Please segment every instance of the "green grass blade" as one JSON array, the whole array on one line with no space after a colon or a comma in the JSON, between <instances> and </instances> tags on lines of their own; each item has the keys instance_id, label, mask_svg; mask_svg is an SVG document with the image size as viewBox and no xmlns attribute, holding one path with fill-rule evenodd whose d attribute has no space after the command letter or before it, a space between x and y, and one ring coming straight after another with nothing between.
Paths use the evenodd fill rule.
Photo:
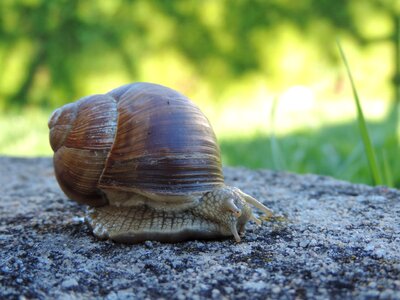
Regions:
<instances>
[{"instance_id":1,"label":"green grass blade","mask_svg":"<svg viewBox=\"0 0 400 300\"><path fill-rule=\"evenodd\" d=\"M359 98L347 59L338 39L337 43L341 57L346 69L351 85L356 106L357 110L357 117L361 135L364 146L365 153L368 161L371 174L374 184L378 185L383 184L381 174L374 150L367 127Z\"/></svg>"},{"instance_id":2,"label":"green grass blade","mask_svg":"<svg viewBox=\"0 0 400 300\"><path fill-rule=\"evenodd\" d=\"M278 97L274 97L272 104L270 116L270 143L272 160L272 164L275 170L285 170L286 168L286 164L282 155L280 154L282 153L275 135L275 119L278 101Z\"/></svg>"},{"instance_id":3,"label":"green grass blade","mask_svg":"<svg viewBox=\"0 0 400 300\"><path fill-rule=\"evenodd\" d=\"M383 150L382 152L383 166L383 172L385 181L385 185L389 186L390 187L394 187L394 182L392 170L388 160L387 151Z\"/></svg>"}]
</instances>

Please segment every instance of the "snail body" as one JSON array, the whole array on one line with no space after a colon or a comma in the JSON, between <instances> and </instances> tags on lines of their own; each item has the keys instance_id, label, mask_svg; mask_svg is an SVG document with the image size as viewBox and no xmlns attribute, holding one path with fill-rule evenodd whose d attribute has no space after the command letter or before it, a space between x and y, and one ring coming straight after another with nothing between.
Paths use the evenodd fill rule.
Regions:
<instances>
[{"instance_id":1,"label":"snail body","mask_svg":"<svg viewBox=\"0 0 400 300\"><path fill-rule=\"evenodd\" d=\"M199 108L182 94L164 86L148 83L133 83L115 89L105 94L88 96L55 110L49 120L50 143L54 153L53 161L56 178L62 190L71 199L90 206L86 218L96 236L121 242L132 243L148 240L156 240L168 242L199 238L203 239L224 237L233 235L238 242L248 220L260 221L254 217L250 204L271 215L270 210L258 201L238 189L224 184L219 147L211 125Z\"/></svg>"}]
</instances>

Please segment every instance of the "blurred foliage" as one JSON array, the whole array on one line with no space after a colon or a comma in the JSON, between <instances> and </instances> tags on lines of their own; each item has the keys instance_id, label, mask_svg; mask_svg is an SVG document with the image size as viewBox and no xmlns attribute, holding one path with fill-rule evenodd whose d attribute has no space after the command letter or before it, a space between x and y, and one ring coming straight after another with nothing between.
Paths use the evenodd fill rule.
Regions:
<instances>
[{"instance_id":1,"label":"blurred foliage","mask_svg":"<svg viewBox=\"0 0 400 300\"><path fill-rule=\"evenodd\" d=\"M300 173L309 173L329 175L338 178L354 182L361 182L373 185L373 181L368 168L368 163L357 126L357 121L311 130L300 130L272 140L270 136L261 133L248 137L240 137L221 140L221 150L225 165L240 166L244 163L250 168L267 168L281 171L281 167L276 162L283 161L284 169ZM376 150L377 148L378 163L383 167L385 159L393 172L394 178L389 184L391 186L400 187L400 162L398 158L399 148L395 136L391 134L394 124L393 120L382 122L373 122L370 127ZM278 146L279 152L275 152L271 145L274 141Z\"/></svg>"},{"instance_id":2,"label":"blurred foliage","mask_svg":"<svg viewBox=\"0 0 400 300\"><path fill-rule=\"evenodd\" d=\"M22 107L28 104L53 107L81 96L92 91L92 87L107 87L138 80L155 81L167 81L169 76L175 77L176 82L169 82L181 90L190 92L200 82L205 82L215 99L219 99L218 94L227 85L255 72L261 73L272 85L297 83L302 71L305 76L314 71L308 69L309 61L317 53L316 59L320 59L322 68L338 62L334 36L345 35L362 45L377 40L391 40L393 33L391 26L387 24L399 9L399 0L370 0L366 1L326 0L291 1L285 0L264 1L192 0L187 1L123 0L106 1L52 0L2 0L0 4L0 68L1 72L0 87L3 107ZM159 70L149 58L156 56L178 61L167 66L171 69L161 78L155 75ZM305 47L311 46L314 50L305 55L297 46ZM282 47L279 41L287 38L292 42ZM292 78L294 72L296 79Z\"/></svg>"},{"instance_id":3,"label":"blurred foliage","mask_svg":"<svg viewBox=\"0 0 400 300\"><path fill-rule=\"evenodd\" d=\"M47 142L46 120L51 109L89 94L106 92L125 83L139 81L156 82L179 90L194 100L210 119L220 140L225 164L255 167L284 168L291 171L327 174L355 181L370 182L367 164L364 159L358 133L354 121L356 115L349 85L341 64L335 41L335 37L340 37L350 62L368 121L372 121L372 139L381 160L381 150L385 149L385 165L396 166L400 127L396 114L400 97L400 0L306 0L302 1L276 0L233 1L225 0L118 0L108 1L86 0L1 0L0 5L0 154L27 155L47 155L52 152ZM280 98L274 122L269 122L276 98ZM400 185L400 175L393 171L394 183Z\"/></svg>"}]
</instances>

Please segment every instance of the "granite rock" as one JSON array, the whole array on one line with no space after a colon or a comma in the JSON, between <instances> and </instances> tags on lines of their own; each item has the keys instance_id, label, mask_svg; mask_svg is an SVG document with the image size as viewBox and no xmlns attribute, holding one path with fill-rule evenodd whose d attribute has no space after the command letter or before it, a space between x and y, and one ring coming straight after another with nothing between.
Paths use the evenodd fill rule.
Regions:
<instances>
[{"instance_id":1,"label":"granite rock","mask_svg":"<svg viewBox=\"0 0 400 300\"><path fill-rule=\"evenodd\" d=\"M86 208L67 199L58 186L54 177L51 158L28 159L1 157L0 165L0 298L45 299L49 298L104 299L209 299L294 299L322 299L331 298L346 299L400 299L400 192L394 189L354 184L316 175L302 175L264 170L255 171L242 168L225 168L226 181L252 195L282 216L266 222L259 228L254 224L248 224L246 235L239 244L230 239L215 241L192 241L170 244L149 241L141 244L127 245L95 239L83 218Z\"/></svg>"}]
</instances>

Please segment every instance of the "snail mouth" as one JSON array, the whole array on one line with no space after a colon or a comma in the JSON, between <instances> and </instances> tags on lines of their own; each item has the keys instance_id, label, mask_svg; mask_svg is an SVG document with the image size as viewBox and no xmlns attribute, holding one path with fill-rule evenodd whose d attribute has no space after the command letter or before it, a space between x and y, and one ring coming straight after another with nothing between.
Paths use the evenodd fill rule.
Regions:
<instances>
[{"instance_id":1,"label":"snail mouth","mask_svg":"<svg viewBox=\"0 0 400 300\"><path fill-rule=\"evenodd\" d=\"M200 217L194 214L189 210L183 211L181 213L155 210L146 206L126 207L103 206L103 207L92 208L88 209L86 216L86 220L92 229L95 236L101 239L110 239L117 242L130 244L143 242L149 240L164 242L179 242L189 240L209 240L225 238L229 238L232 234L227 230L221 230L221 225L211 221ZM236 235L240 238L235 225Z\"/></svg>"},{"instance_id":2,"label":"snail mouth","mask_svg":"<svg viewBox=\"0 0 400 300\"><path fill-rule=\"evenodd\" d=\"M248 221L250 220L255 221L259 226L261 223L261 221L257 219L254 215L250 206L246 204L242 206L241 212L239 216L234 214L233 214L230 219L229 225L228 225L231 233L234 237L236 242L240 243L241 239L241 236L243 236L245 231L245 227Z\"/></svg>"}]
</instances>

